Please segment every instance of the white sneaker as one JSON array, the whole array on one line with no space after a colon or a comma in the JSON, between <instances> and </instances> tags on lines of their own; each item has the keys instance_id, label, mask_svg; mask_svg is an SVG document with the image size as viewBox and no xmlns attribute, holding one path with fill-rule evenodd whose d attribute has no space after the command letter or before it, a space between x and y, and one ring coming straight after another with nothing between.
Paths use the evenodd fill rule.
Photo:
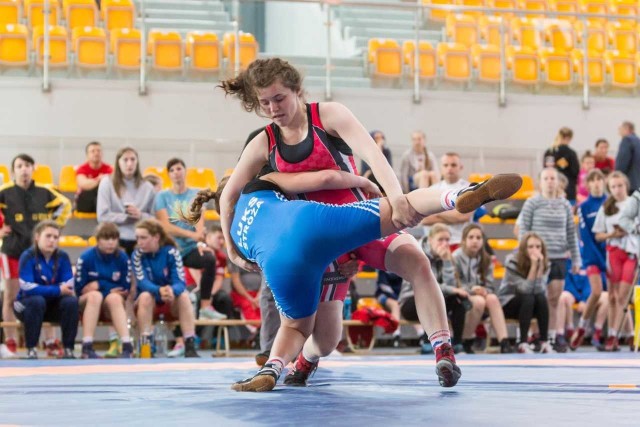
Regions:
<instances>
[{"instance_id":1,"label":"white sneaker","mask_svg":"<svg viewBox=\"0 0 640 427\"><path fill-rule=\"evenodd\" d=\"M4 344L0 344L0 359L14 359L19 358L17 354L10 351L8 347Z\"/></svg>"},{"instance_id":2,"label":"white sneaker","mask_svg":"<svg viewBox=\"0 0 640 427\"><path fill-rule=\"evenodd\" d=\"M551 344L547 341L541 343L540 353L556 353Z\"/></svg>"},{"instance_id":3,"label":"white sneaker","mask_svg":"<svg viewBox=\"0 0 640 427\"><path fill-rule=\"evenodd\" d=\"M227 319L227 315L221 313L217 311L212 307L207 307L205 308L201 308L199 311L199 316L200 318L204 318L212 320L222 320Z\"/></svg>"},{"instance_id":4,"label":"white sneaker","mask_svg":"<svg viewBox=\"0 0 640 427\"><path fill-rule=\"evenodd\" d=\"M518 353L525 354L530 354L534 353L534 352L529 344L525 342L518 344L518 350L517 348Z\"/></svg>"},{"instance_id":5,"label":"white sneaker","mask_svg":"<svg viewBox=\"0 0 640 427\"><path fill-rule=\"evenodd\" d=\"M178 344L174 346L174 347L167 355L167 357L172 358L184 357L185 353L185 346L180 344Z\"/></svg>"}]
</instances>

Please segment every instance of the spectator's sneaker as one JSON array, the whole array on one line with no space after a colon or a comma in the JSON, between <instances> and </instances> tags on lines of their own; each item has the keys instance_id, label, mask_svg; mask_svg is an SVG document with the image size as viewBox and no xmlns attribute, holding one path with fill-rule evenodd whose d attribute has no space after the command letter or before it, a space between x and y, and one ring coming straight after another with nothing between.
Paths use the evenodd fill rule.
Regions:
<instances>
[{"instance_id":1,"label":"spectator's sneaker","mask_svg":"<svg viewBox=\"0 0 640 427\"><path fill-rule=\"evenodd\" d=\"M120 355L121 344L119 339L113 339L109 341L110 346L108 350L107 351L104 355L105 358L118 358Z\"/></svg>"},{"instance_id":2,"label":"spectator's sneaker","mask_svg":"<svg viewBox=\"0 0 640 427\"><path fill-rule=\"evenodd\" d=\"M184 357L185 355L185 346L182 344L176 344L173 348L167 355L169 358L173 358Z\"/></svg>"},{"instance_id":3,"label":"spectator's sneaker","mask_svg":"<svg viewBox=\"0 0 640 427\"><path fill-rule=\"evenodd\" d=\"M500 343L500 353L503 354L509 354L514 352L514 351L508 339L504 338L506 339L501 340Z\"/></svg>"},{"instance_id":4,"label":"spectator's sneaker","mask_svg":"<svg viewBox=\"0 0 640 427\"><path fill-rule=\"evenodd\" d=\"M487 203L497 200L507 199L518 191L522 185L522 177L517 174L498 174L489 179L478 184L473 184L459 192L455 204L456 210L462 213L469 213L474 211L481 206Z\"/></svg>"},{"instance_id":5,"label":"spectator's sneaker","mask_svg":"<svg viewBox=\"0 0 640 427\"><path fill-rule=\"evenodd\" d=\"M601 337L602 339L601 333L602 333L601 329L596 329L593 334L591 340L591 345L597 348L601 346Z\"/></svg>"},{"instance_id":6,"label":"spectator's sneaker","mask_svg":"<svg viewBox=\"0 0 640 427\"><path fill-rule=\"evenodd\" d=\"M433 354L434 352L432 345L429 341L428 341L421 345L420 354L425 355ZM464 350L461 344L458 344L454 346L454 351L458 346L461 350L460 351Z\"/></svg>"},{"instance_id":7,"label":"spectator's sneaker","mask_svg":"<svg viewBox=\"0 0 640 427\"><path fill-rule=\"evenodd\" d=\"M533 348L532 350L532 345L528 343L523 342L518 345L518 353L523 354L533 354L534 352Z\"/></svg>"},{"instance_id":8,"label":"spectator's sneaker","mask_svg":"<svg viewBox=\"0 0 640 427\"><path fill-rule=\"evenodd\" d=\"M8 346L4 344L0 344L0 359L13 359L17 358L17 354L9 350Z\"/></svg>"},{"instance_id":9,"label":"spectator's sneaker","mask_svg":"<svg viewBox=\"0 0 640 427\"><path fill-rule=\"evenodd\" d=\"M122 343L122 351L120 357L120 358L127 359L133 358L133 344L130 342L126 343Z\"/></svg>"},{"instance_id":10,"label":"spectator's sneaker","mask_svg":"<svg viewBox=\"0 0 640 427\"><path fill-rule=\"evenodd\" d=\"M210 306L205 308L201 308L199 311L199 318L201 319L218 320L222 320L227 319L227 315L221 313L214 309L214 308Z\"/></svg>"},{"instance_id":11,"label":"spectator's sneaker","mask_svg":"<svg viewBox=\"0 0 640 427\"><path fill-rule=\"evenodd\" d=\"M395 348L397 348L404 347L404 343L401 340L401 336L399 335L394 335L393 338L392 346Z\"/></svg>"},{"instance_id":12,"label":"spectator's sneaker","mask_svg":"<svg viewBox=\"0 0 640 427\"><path fill-rule=\"evenodd\" d=\"M566 329L565 332L564 337L565 335L565 339L570 340L573 335L575 331L574 329Z\"/></svg>"},{"instance_id":13,"label":"spectator's sneaker","mask_svg":"<svg viewBox=\"0 0 640 427\"><path fill-rule=\"evenodd\" d=\"M8 350L15 355L17 354L17 343L15 339L10 338L5 340L5 343Z\"/></svg>"},{"instance_id":14,"label":"spectator's sneaker","mask_svg":"<svg viewBox=\"0 0 640 427\"><path fill-rule=\"evenodd\" d=\"M475 352L473 349L474 339L468 339L464 340L462 345L463 345L464 352L468 354L475 354Z\"/></svg>"},{"instance_id":15,"label":"spectator's sneaker","mask_svg":"<svg viewBox=\"0 0 640 427\"><path fill-rule=\"evenodd\" d=\"M456 385L461 375L461 371L456 363L453 349L450 344L441 344L436 350L436 373L438 377L440 385L443 387L452 387Z\"/></svg>"},{"instance_id":16,"label":"spectator's sneaker","mask_svg":"<svg viewBox=\"0 0 640 427\"><path fill-rule=\"evenodd\" d=\"M46 351L47 357L54 358L64 358L64 350L61 343L57 338L53 343L46 344Z\"/></svg>"},{"instance_id":17,"label":"spectator's sneaker","mask_svg":"<svg viewBox=\"0 0 640 427\"><path fill-rule=\"evenodd\" d=\"M92 343L84 343L82 346L82 351L81 358L84 359L100 359L100 357L95 351Z\"/></svg>"},{"instance_id":18,"label":"spectator's sneaker","mask_svg":"<svg viewBox=\"0 0 640 427\"><path fill-rule=\"evenodd\" d=\"M256 364L261 367L269 360L270 352L269 350L256 354L255 359Z\"/></svg>"},{"instance_id":19,"label":"spectator's sneaker","mask_svg":"<svg viewBox=\"0 0 640 427\"><path fill-rule=\"evenodd\" d=\"M453 345L454 353L454 354L458 354L464 352L464 348L462 344L460 343ZM432 351L433 353L433 348Z\"/></svg>"},{"instance_id":20,"label":"spectator's sneaker","mask_svg":"<svg viewBox=\"0 0 640 427\"><path fill-rule=\"evenodd\" d=\"M38 357L37 352L35 348L29 348L27 351L27 359L34 360L38 359Z\"/></svg>"},{"instance_id":21,"label":"spectator's sneaker","mask_svg":"<svg viewBox=\"0 0 640 427\"><path fill-rule=\"evenodd\" d=\"M232 390L245 392L249 391L258 392L263 392L272 390L275 386L279 375L277 369L273 367L271 363L267 363L252 377L235 383L231 386Z\"/></svg>"},{"instance_id":22,"label":"spectator's sneaker","mask_svg":"<svg viewBox=\"0 0 640 427\"><path fill-rule=\"evenodd\" d=\"M63 352L63 353L62 359L76 359L76 358L73 353L73 349L71 348L65 348Z\"/></svg>"},{"instance_id":23,"label":"spectator's sneaker","mask_svg":"<svg viewBox=\"0 0 640 427\"><path fill-rule=\"evenodd\" d=\"M570 341L569 345L571 349L571 350L575 351L576 349L582 345L584 339L585 333L585 328L578 328L573 334Z\"/></svg>"},{"instance_id":24,"label":"spectator's sneaker","mask_svg":"<svg viewBox=\"0 0 640 427\"><path fill-rule=\"evenodd\" d=\"M559 353L565 353L567 352L569 347L566 339L564 335L557 335L556 337L555 346L555 350Z\"/></svg>"},{"instance_id":25,"label":"spectator's sneaker","mask_svg":"<svg viewBox=\"0 0 640 427\"><path fill-rule=\"evenodd\" d=\"M612 352L619 351L619 345L618 338L614 336L609 336L606 341L604 347L604 351L608 352Z\"/></svg>"},{"instance_id":26,"label":"spectator's sneaker","mask_svg":"<svg viewBox=\"0 0 640 427\"><path fill-rule=\"evenodd\" d=\"M353 348L349 345L347 340L343 338L338 344L336 348L337 351L341 353L354 353L354 352Z\"/></svg>"},{"instance_id":27,"label":"spectator's sneaker","mask_svg":"<svg viewBox=\"0 0 640 427\"><path fill-rule=\"evenodd\" d=\"M195 339L194 337L190 337L185 339L185 348L184 357L187 358L198 358L200 357L197 352L196 348Z\"/></svg>"},{"instance_id":28,"label":"spectator's sneaker","mask_svg":"<svg viewBox=\"0 0 640 427\"><path fill-rule=\"evenodd\" d=\"M294 364L292 369L288 373L284 380L284 385L302 387L306 387L308 378L314 373L318 366L318 360L314 363L307 361L302 355L302 353L300 353Z\"/></svg>"},{"instance_id":29,"label":"spectator's sneaker","mask_svg":"<svg viewBox=\"0 0 640 427\"><path fill-rule=\"evenodd\" d=\"M545 342L541 342L539 353L556 353L551 344L549 341L543 341Z\"/></svg>"}]
</instances>

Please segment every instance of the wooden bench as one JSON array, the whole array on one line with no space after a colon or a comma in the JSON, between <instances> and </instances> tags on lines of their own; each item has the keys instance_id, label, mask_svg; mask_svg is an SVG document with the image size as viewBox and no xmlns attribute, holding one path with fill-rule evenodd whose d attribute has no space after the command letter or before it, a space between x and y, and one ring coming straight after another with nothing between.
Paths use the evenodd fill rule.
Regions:
<instances>
[{"instance_id":1,"label":"wooden bench","mask_svg":"<svg viewBox=\"0 0 640 427\"><path fill-rule=\"evenodd\" d=\"M364 353L371 352L375 345L376 340L375 331L373 330L375 325L372 323L367 323L357 320L343 320L342 324L345 331L346 338L349 345L355 352L360 353ZM352 326L369 327L371 328L371 339L368 347L363 349L356 348L351 339L348 328ZM399 326L406 325L414 325L419 324L419 322L409 321L403 319L399 321Z\"/></svg>"}]
</instances>

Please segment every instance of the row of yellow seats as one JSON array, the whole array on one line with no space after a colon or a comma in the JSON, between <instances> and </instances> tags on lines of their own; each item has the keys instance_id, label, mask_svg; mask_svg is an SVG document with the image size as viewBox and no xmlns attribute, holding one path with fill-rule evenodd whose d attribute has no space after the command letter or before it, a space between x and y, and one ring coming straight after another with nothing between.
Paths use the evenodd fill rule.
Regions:
<instances>
[{"instance_id":1,"label":"row of yellow seats","mask_svg":"<svg viewBox=\"0 0 640 427\"><path fill-rule=\"evenodd\" d=\"M50 67L65 67L69 65L70 51L73 55L75 65L85 68L107 68L109 54L113 54L113 63L116 68L126 70L138 70L141 62L141 30L124 28L112 30L110 34L109 43L105 30L98 27L77 27L72 31L71 40L65 27L52 25L49 29L50 47ZM235 61L235 34L231 33L225 34L222 46L216 33L208 32L189 32L184 43L180 34L174 31L150 30L148 40L147 50L151 60L151 66L156 69L181 71L184 67L185 59L190 58L190 69L208 72L220 70L223 51L231 64ZM37 65L42 64L44 51L44 27L35 27L30 40L27 27L19 24L0 25L0 66L27 66L30 62L29 51L34 49ZM259 48L254 36L248 33L240 33L240 61L243 69L256 58Z\"/></svg>"},{"instance_id":2,"label":"row of yellow seats","mask_svg":"<svg viewBox=\"0 0 640 427\"><path fill-rule=\"evenodd\" d=\"M438 68L445 80L468 82L475 77L479 82L496 83L500 81L502 69L500 47L493 45L475 45L470 48L462 44L452 43L439 43L436 49L430 42L420 42L419 54L420 77L424 79L434 79L438 77ZM583 76L583 54L581 50L568 51L551 49L536 49L525 47L507 46L506 51L506 61L505 68L511 72L509 78L516 83L534 85L542 82L554 85L569 86L576 82L581 83ZM590 85L603 87L609 82L612 87L629 88L636 88L638 84L638 71L640 67L640 54L617 51L589 51L587 60ZM402 48L393 40L379 40L375 43L370 43L369 57L375 76L398 77L403 76L403 66L406 64L412 74L415 51L414 42L405 42Z\"/></svg>"},{"instance_id":3,"label":"row of yellow seats","mask_svg":"<svg viewBox=\"0 0 640 427\"><path fill-rule=\"evenodd\" d=\"M50 8L49 25L59 25L64 18L67 28L71 30L77 27L96 26L103 19L105 29L110 30L117 28L134 28L136 12L133 0L101 0L101 11L98 11L95 0L49 0ZM44 26L44 12L45 0L0 0L0 24L16 24L25 23L31 28Z\"/></svg>"},{"instance_id":4,"label":"row of yellow seats","mask_svg":"<svg viewBox=\"0 0 640 427\"><path fill-rule=\"evenodd\" d=\"M574 23L558 20L546 20L523 18L514 18L505 22L505 42L526 47L537 48L548 46L558 50L572 50L580 43L582 43L585 29L581 20ZM501 17L477 17L451 14L446 19L446 30L449 41L470 46L481 43L500 45L501 23ZM640 28L635 22L616 22L607 24L597 23L587 23L586 33L588 50L603 52L608 49L634 53L639 50Z\"/></svg>"},{"instance_id":5,"label":"row of yellow seats","mask_svg":"<svg viewBox=\"0 0 640 427\"><path fill-rule=\"evenodd\" d=\"M614 15L629 16L628 20L634 20L639 13L640 3L636 0L423 0L423 4L442 5L458 5L472 7L483 7L495 9L494 15L513 17L513 12L500 12L501 9L513 9L536 13L526 14L530 18L556 17L573 21L576 17L568 16L554 15L555 12L570 13L586 13L606 15ZM451 12L433 9L430 15L431 19L438 21L444 21ZM606 22L607 18L595 17L590 17L589 22ZM470 12L463 12L468 15L481 16L483 12ZM612 21L617 20L612 17Z\"/></svg>"},{"instance_id":6,"label":"row of yellow seats","mask_svg":"<svg viewBox=\"0 0 640 427\"><path fill-rule=\"evenodd\" d=\"M535 186L533 178L530 175L522 175L523 182L521 188L510 198L517 200L525 200L533 196L535 191ZM468 178L468 181L474 183L479 183L486 180L491 178L493 175L489 173L471 173Z\"/></svg>"}]
</instances>

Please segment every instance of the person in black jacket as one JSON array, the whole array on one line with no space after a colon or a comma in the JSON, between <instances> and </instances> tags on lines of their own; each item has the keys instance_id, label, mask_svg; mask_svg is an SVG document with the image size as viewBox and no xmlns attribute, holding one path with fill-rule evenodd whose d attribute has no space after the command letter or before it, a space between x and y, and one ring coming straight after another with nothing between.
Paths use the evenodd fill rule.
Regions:
<instances>
[{"instance_id":1,"label":"person in black jacket","mask_svg":"<svg viewBox=\"0 0 640 427\"><path fill-rule=\"evenodd\" d=\"M543 167L554 167L566 177L568 181L566 192L566 197L572 204L575 204L576 198L577 182L580 170L580 163L577 155L575 151L568 146L573 137L573 132L570 128L564 127L559 130L551 148L547 149L544 154L544 162Z\"/></svg>"},{"instance_id":2,"label":"person in black jacket","mask_svg":"<svg viewBox=\"0 0 640 427\"><path fill-rule=\"evenodd\" d=\"M615 165L616 170L623 172L630 180L629 194L640 187L640 139L634 132L634 124L630 122L626 121L619 128L619 132L622 138L619 147Z\"/></svg>"}]
</instances>

